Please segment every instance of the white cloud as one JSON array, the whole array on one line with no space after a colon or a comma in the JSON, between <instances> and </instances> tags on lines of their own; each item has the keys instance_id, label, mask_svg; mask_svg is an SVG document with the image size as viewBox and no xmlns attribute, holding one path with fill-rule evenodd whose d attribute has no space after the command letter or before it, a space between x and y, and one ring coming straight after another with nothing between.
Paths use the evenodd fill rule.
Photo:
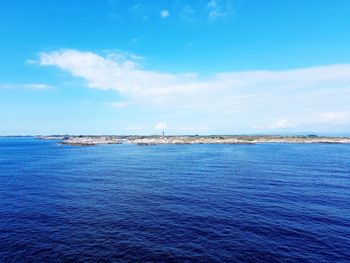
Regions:
<instances>
[{"instance_id":1,"label":"white cloud","mask_svg":"<svg viewBox=\"0 0 350 263\"><path fill-rule=\"evenodd\" d=\"M161 93L165 86L176 80L176 76L170 74L166 74L150 71L140 69L136 61L130 58L126 60L123 56L119 56L115 53L106 57L103 57L91 52L82 52L74 50L67 50L63 51L60 51L48 53L41 53L39 61L40 65L47 66L56 66L63 70L68 72L76 77L80 77L86 80L89 87L94 88L107 90L108 89L116 90L123 94L139 96L137 95Z\"/></svg>"},{"instance_id":2,"label":"white cloud","mask_svg":"<svg viewBox=\"0 0 350 263\"><path fill-rule=\"evenodd\" d=\"M40 90L53 89L54 87L54 86L41 83L33 83L23 84L5 83L0 83L0 89L17 89L34 90Z\"/></svg>"},{"instance_id":3,"label":"white cloud","mask_svg":"<svg viewBox=\"0 0 350 263\"><path fill-rule=\"evenodd\" d=\"M169 16L170 14L168 10L162 10L160 13L161 18L165 18Z\"/></svg>"},{"instance_id":4,"label":"white cloud","mask_svg":"<svg viewBox=\"0 0 350 263\"><path fill-rule=\"evenodd\" d=\"M113 53L104 57L91 52L83 52L75 50L63 50L46 53L40 53L38 63L43 66L55 66L77 77L85 79L90 88L115 90L124 95L135 98L152 98L152 104L162 102L167 103L179 100L184 104L186 99L190 99L193 106L193 95L196 95L196 103L200 104L201 100L210 98L211 101L231 96L229 101L235 100L237 93L241 98L257 93L260 97L270 95L269 93L286 93L298 89L305 92L315 89L334 89L343 88L348 91L350 86L350 64L334 65L290 70L272 71L250 71L218 73L204 79L193 73L176 74L160 72L142 69L135 56Z\"/></svg>"},{"instance_id":5,"label":"white cloud","mask_svg":"<svg viewBox=\"0 0 350 263\"><path fill-rule=\"evenodd\" d=\"M245 123L246 127L285 128L296 128L300 123L313 122L316 126L316 121L333 119L333 124L346 117L340 114L319 116L325 112L346 112L350 111L349 99L350 95L350 64L344 64L285 70L255 70L251 71L218 73L207 76L200 76L195 73L189 73L177 74L144 69L141 65L142 60L133 55L115 52L103 56L90 52L83 52L76 50L61 50L52 52L40 53L37 63L43 66L54 66L76 77L84 79L90 88L106 90L116 90L126 101L114 104L115 107L140 106L151 108L158 107L169 110L178 116L197 115L218 122L229 122L233 125L241 120L251 120L251 123ZM268 116L266 120L262 120L260 125L254 118L264 118ZM204 123L203 126L214 126L209 123ZM280 120L271 124L271 120Z\"/></svg>"},{"instance_id":6,"label":"white cloud","mask_svg":"<svg viewBox=\"0 0 350 263\"><path fill-rule=\"evenodd\" d=\"M166 123L162 122L163 123L158 123L155 127L156 130L166 130L168 127Z\"/></svg>"}]
</instances>

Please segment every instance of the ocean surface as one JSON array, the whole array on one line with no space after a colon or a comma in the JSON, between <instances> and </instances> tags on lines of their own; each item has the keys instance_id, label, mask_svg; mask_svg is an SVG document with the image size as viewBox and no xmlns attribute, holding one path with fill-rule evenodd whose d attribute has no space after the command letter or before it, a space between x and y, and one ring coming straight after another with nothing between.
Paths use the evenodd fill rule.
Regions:
<instances>
[{"instance_id":1,"label":"ocean surface","mask_svg":"<svg viewBox=\"0 0 350 263\"><path fill-rule=\"evenodd\" d=\"M170 145L148 146L126 145L107 145L92 147L76 147L60 145L57 141L48 141L29 138L0 138L0 262L318 262L350 262L350 145L332 144L272 144L250 145Z\"/></svg>"}]
</instances>

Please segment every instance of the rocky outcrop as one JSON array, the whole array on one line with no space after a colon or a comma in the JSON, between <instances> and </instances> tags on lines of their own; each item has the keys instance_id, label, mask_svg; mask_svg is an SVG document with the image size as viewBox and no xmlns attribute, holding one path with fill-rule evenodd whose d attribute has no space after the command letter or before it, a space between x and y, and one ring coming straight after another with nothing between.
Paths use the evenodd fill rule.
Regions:
<instances>
[{"instance_id":1,"label":"rocky outcrop","mask_svg":"<svg viewBox=\"0 0 350 263\"><path fill-rule=\"evenodd\" d=\"M90 146L100 144L121 144L122 140L119 138L115 136L78 136L76 137L69 137L63 140L62 143L63 144L73 145L78 146Z\"/></svg>"}]
</instances>

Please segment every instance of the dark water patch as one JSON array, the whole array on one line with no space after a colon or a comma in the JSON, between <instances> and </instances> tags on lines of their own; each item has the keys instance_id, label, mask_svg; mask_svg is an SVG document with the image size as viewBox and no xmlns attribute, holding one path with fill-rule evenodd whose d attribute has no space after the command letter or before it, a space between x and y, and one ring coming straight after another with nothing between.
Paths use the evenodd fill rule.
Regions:
<instances>
[{"instance_id":1,"label":"dark water patch","mask_svg":"<svg viewBox=\"0 0 350 263\"><path fill-rule=\"evenodd\" d=\"M1 138L0 143L0 262L113 262L117 261L136 262L350 262L350 146L338 144L272 144L250 145L160 145L156 147L140 147L133 145L107 145L95 147L74 147L61 145L54 141L37 140L30 138Z\"/></svg>"}]
</instances>

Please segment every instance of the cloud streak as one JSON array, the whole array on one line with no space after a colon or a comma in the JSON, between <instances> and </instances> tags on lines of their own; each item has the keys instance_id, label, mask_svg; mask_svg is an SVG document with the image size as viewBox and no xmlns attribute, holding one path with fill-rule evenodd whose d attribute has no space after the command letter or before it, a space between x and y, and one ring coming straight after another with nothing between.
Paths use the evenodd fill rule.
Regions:
<instances>
[{"instance_id":1,"label":"cloud streak","mask_svg":"<svg viewBox=\"0 0 350 263\"><path fill-rule=\"evenodd\" d=\"M0 83L0 89L14 89L33 90L44 90L53 89L54 87L54 86L46 84L40 83L28 83L24 84L8 83Z\"/></svg>"},{"instance_id":2,"label":"cloud streak","mask_svg":"<svg viewBox=\"0 0 350 263\"><path fill-rule=\"evenodd\" d=\"M168 127L169 126L165 123L158 123L155 127L156 130L166 130Z\"/></svg>"},{"instance_id":3,"label":"cloud streak","mask_svg":"<svg viewBox=\"0 0 350 263\"><path fill-rule=\"evenodd\" d=\"M268 124L262 119L263 126L273 128L293 128L288 120L301 116L320 114L325 111L332 112L342 112L350 110L346 98L350 97L350 64L331 65L287 70L261 70L215 73L209 76L201 76L195 73L189 73L177 74L144 69L138 60L132 57L114 53L104 56L94 53L75 50L60 50L58 51L40 53L37 63L43 66L54 66L74 76L85 80L89 88L108 90L114 90L119 93L125 98L125 102L118 102L114 107L133 107L137 105L147 107L160 107L164 109L171 109L182 110L182 114L188 111L201 113L205 112L208 117L226 120L238 116L245 118L270 115L271 118L279 119L280 121L274 124Z\"/></svg>"}]
</instances>

